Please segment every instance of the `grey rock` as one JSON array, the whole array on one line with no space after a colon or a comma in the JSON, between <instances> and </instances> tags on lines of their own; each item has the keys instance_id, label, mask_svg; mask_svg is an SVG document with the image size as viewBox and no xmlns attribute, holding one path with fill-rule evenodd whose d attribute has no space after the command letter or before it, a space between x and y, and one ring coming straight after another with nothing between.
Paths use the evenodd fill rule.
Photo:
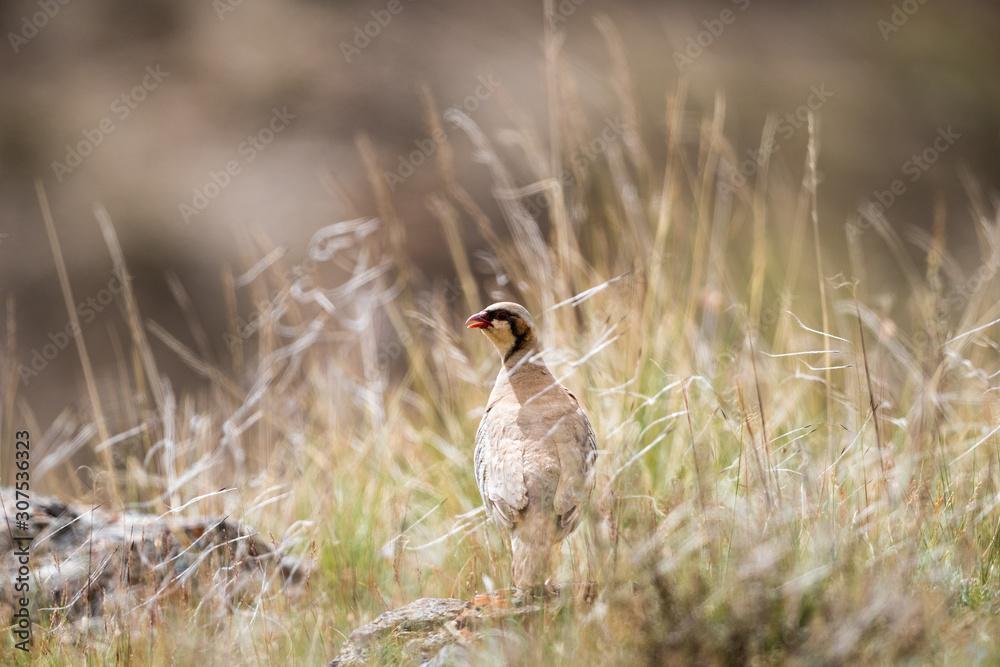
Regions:
<instances>
[{"instance_id":1,"label":"grey rock","mask_svg":"<svg viewBox=\"0 0 1000 667\"><path fill-rule=\"evenodd\" d=\"M28 546L32 604L55 606L68 616L83 614L100 615L105 602L119 594L127 595L135 584L182 582L201 567L227 570L233 581L232 594L239 594L263 576L277 575L285 585L294 585L304 580L311 566L306 561L285 554L262 539L252 528L227 518L171 518L135 512L115 512L100 508L67 504L53 497L31 494L26 529L17 528L17 499L14 489L0 487L0 558L10 586L0 587L0 607L12 605L15 578L19 567L16 549Z\"/></svg>"},{"instance_id":2,"label":"grey rock","mask_svg":"<svg viewBox=\"0 0 1000 667\"><path fill-rule=\"evenodd\" d=\"M448 598L422 598L402 607L385 612L371 622L354 630L335 659L328 663L328 667L351 667L375 664L418 664L428 667L473 663L492 627L510 619L539 612L541 607L526 600L524 596L513 589L490 595L482 595L471 601Z\"/></svg>"}]
</instances>

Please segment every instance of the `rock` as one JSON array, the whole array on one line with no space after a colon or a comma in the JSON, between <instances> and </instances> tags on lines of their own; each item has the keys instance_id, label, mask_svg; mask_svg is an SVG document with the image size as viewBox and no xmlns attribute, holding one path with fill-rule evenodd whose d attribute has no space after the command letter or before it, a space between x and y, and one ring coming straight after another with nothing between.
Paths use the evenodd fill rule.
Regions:
<instances>
[{"instance_id":1,"label":"rock","mask_svg":"<svg viewBox=\"0 0 1000 667\"><path fill-rule=\"evenodd\" d=\"M328 663L326 667L350 667L377 664L415 663L430 666L470 663L477 645L483 641L485 628L515 617L538 613L541 607L527 601L514 589L487 595L480 595L470 601L448 598L423 598L402 607L385 612L371 622L353 631L335 659Z\"/></svg>"},{"instance_id":2,"label":"rock","mask_svg":"<svg viewBox=\"0 0 1000 667\"><path fill-rule=\"evenodd\" d=\"M249 527L227 518L171 518L134 512L112 512L99 507L72 506L52 497L31 494L26 525L18 528L15 490L0 487L4 530L0 530L0 554L9 582L14 582L19 565L15 549L28 545L31 593L37 604L50 604L68 616L84 614L101 615L103 605L118 594L128 595L132 587L143 584L148 598L150 582L157 588L194 586L195 574L203 571L210 579L223 568L231 579L230 596L240 595L266 576L279 575L283 584L298 584L307 576L310 564L276 550ZM0 606L12 606L13 585L0 587Z\"/></svg>"},{"instance_id":3,"label":"rock","mask_svg":"<svg viewBox=\"0 0 1000 667\"><path fill-rule=\"evenodd\" d=\"M335 659L327 664L331 667L346 667L371 664L372 658L396 650L409 659L423 662L433 658L446 646L458 640L454 637L460 632L456 622L460 615L472 608L471 603L457 599L423 598L407 605L384 613L370 623L353 631Z\"/></svg>"}]
</instances>

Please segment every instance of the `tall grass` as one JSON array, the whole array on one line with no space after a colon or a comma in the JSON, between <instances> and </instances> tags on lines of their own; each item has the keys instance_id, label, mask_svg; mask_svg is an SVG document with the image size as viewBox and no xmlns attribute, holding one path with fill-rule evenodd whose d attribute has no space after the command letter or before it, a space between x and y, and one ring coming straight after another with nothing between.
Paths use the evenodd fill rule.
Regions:
<instances>
[{"instance_id":1,"label":"tall grass","mask_svg":"<svg viewBox=\"0 0 1000 667\"><path fill-rule=\"evenodd\" d=\"M491 174L503 221L491 219L462 186L449 142L436 151L441 188L426 201L441 229L457 280L428 286L406 255L406 214L397 211L381 177L380 158L363 136L358 143L377 203L373 219L329 176L324 179L356 219L319 229L304 260L293 264L261 237L241 239L242 267L223 270L230 358L214 360L208 343L193 351L178 340L180 324L145 321L130 294L126 295L130 340L119 345L119 382L102 381L92 415L80 415L79 430L96 420L111 436L92 434L88 443L105 458L101 472L83 483L92 498L160 512L204 496L187 513L234 515L315 564L305 587L262 586L258 595L218 593L227 574L207 567L149 603L164 581L139 581L128 599L88 625L70 614L41 613L34 656L41 664L163 663L314 664L333 657L350 630L381 612L423 596L462 597L509 584L509 554L483 516L472 470L473 435L498 366L490 345L460 325L472 309L502 298L522 302L536 315L550 367L580 397L599 437L599 477L587 524L564 545L559 580L598 582L596 603L557 605L492 637L480 657L486 663L663 663L996 661L1000 493L994 385L1000 360L991 332L997 320L1000 213L970 184L971 211L981 244L981 266L963 270L945 249L945 212L939 209L933 234L911 233L926 257L922 268L888 220L874 215L845 224L849 263L824 249L817 206L820 129L814 121L798 175L764 161L749 184L736 184L737 150L726 140L724 96L704 119L689 108L683 83L666 95L662 150L648 145L616 28L602 19L600 29L611 54L624 132L600 151L591 150L602 124L579 101L553 25L546 44L549 127L544 139L528 126L514 100L502 99L512 126L490 133L454 109L442 120L429 89L420 91L429 130L449 124L471 140L476 161ZM148 332L206 380L203 393L176 396L149 355ZM908 282L888 305L871 296L888 288L867 282L864 263L888 257L900 265ZM126 271L104 209L97 211L118 271ZM186 293L178 281L173 289L185 311ZM6 643L5 657L25 663Z\"/></svg>"}]
</instances>

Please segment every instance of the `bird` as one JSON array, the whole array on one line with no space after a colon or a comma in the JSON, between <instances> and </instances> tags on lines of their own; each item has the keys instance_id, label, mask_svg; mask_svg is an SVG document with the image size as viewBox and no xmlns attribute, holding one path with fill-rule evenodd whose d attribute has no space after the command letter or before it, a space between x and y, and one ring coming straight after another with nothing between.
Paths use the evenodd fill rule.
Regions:
<instances>
[{"instance_id":1,"label":"bird","mask_svg":"<svg viewBox=\"0 0 1000 667\"><path fill-rule=\"evenodd\" d=\"M481 330L495 347L501 358L501 367L476 434L474 460L477 484L489 519L500 528L510 544L512 559L512 581L515 588L531 592L545 586L552 549L576 529L593 489L597 447L594 432L576 397L556 380L541 357L537 330L528 310L515 302L498 302L467 318L466 328Z\"/></svg>"}]
</instances>

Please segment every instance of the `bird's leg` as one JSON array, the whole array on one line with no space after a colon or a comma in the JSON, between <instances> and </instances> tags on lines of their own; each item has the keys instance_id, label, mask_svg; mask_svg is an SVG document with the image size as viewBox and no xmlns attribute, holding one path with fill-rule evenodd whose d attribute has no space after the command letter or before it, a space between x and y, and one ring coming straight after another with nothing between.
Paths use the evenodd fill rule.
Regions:
<instances>
[{"instance_id":1,"label":"bird's leg","mask_svg":"<svg viewBox=\"0 0 1000 667\"><path fill-rule=\"evenodd\" d=\"M529 606L538 602L549 599L554 595L553 591L558 589L550 589L548 583L513 589L515 592L512 602L516 607L520 607Z\"/></svg>"}]
</instances>

